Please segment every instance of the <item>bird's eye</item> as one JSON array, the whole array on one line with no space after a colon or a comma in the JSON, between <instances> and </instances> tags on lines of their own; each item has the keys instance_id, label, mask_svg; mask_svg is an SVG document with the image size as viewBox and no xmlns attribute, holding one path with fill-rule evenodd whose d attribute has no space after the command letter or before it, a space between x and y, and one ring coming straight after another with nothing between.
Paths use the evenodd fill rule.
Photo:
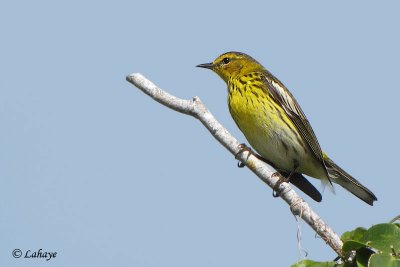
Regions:
<instances>
[{"instance_id":1,"label":"bird's eye","mask_svg":"<svg viewBox=\"0 0 400 267\"><path fill-rule=\"evenodd\" d=\"M222 61L224 64L228 64L230 61L230 59L226 57L225 58L224 57Z\"/></svg>"}]
</instances>

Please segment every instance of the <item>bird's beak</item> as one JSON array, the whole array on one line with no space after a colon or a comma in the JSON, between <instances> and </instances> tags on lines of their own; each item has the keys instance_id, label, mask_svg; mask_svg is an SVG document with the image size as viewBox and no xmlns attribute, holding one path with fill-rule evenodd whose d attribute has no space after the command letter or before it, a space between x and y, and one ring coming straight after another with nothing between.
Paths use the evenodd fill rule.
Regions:
<instances>
[{"instance_id":1,"label":"bird's beak","mask_svg":"<svg viewBox=\"0 0 400 267\"><path fill-rule=\"evenodd\" d=\"M213 69L215 65L212 63L203 63L205 64L200 64L195 67L197 67L211 69Z\"/></svg>"}]
</instances>

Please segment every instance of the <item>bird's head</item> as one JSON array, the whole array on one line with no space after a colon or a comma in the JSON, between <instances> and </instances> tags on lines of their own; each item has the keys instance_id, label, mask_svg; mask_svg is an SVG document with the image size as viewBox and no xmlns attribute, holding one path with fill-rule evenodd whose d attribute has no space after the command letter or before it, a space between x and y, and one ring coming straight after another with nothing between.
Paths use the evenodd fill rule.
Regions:
<instances>
[{"instance_id":1,"label":"bird's head","mask_svg":"<svg viewBox=\"0 0 400 267\"><path fill-rule=\"evenodd\" d=\"M212 63L208 63L197 65L197 67L205 68L213 70L216 73L227 83L229 79L241 76L254 71L260 71L264 69L260 63L259 63L251 57L243 53L237 52L228 52L221 55L215 59Z\"/></svg>"}]
</instances>

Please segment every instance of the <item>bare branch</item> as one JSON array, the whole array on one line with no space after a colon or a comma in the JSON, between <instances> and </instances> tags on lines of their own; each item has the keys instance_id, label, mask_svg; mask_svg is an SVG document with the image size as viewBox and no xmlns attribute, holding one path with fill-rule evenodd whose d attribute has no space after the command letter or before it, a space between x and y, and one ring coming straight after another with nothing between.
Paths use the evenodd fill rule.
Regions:
<instances>
[{"instance_id":1,"label":"bare branch","mask_svg":"<svg viewBox=\"0 0 400 267\"><path fill-rule=\"evenodd\" d=\"M194 97L193 100L184 100L171 95L158 87L139 73L126 76L127 81L131 83L158 102L172 109L185 114L190 115L198 119L222 145L226 148L239 160L246 163L246 166L264 182L274 189L285 202L288 203L291 211L295 216L299 216L340 256L342 256L341 250L343 244L339 237L309 206L291 187L288 183L277 183L280 177L273 168L247 151L240 153L239 143L214 117L198 97Z\"/></svg>"}]
</instances>

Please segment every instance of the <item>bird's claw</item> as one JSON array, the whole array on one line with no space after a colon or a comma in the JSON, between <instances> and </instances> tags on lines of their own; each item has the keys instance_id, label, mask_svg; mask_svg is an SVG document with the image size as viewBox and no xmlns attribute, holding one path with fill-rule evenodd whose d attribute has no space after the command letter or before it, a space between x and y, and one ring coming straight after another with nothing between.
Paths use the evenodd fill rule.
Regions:
<instances>
[{"instance_id":1,"label":"bird's claw","mask_svg":"<svg viewBox=\"0 0 400 267\"><path fill-rule=\"evenodd\" d=\"M237 166L240 168L242 168L246 166L246 164L244 162L240 161L238 161Z\"/></svg>"}]
</instances>

